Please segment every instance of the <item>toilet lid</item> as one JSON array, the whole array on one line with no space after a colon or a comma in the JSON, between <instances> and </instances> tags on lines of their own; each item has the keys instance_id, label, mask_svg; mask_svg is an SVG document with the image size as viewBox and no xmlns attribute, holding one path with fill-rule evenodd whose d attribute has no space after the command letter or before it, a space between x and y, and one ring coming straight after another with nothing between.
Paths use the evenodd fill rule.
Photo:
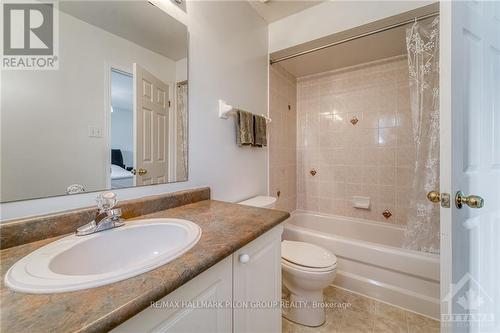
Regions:
<instances>
[{"instance_id":1,"label":"toilet lid","mask_svg":"<svg viewBox=\"0 0 500 333\"><path fill-rule=\"evenodd\" d=\"M270 208L276 202L276 198L275 197L265 196L257 196L247 200L239 202L239 204L256 207L266 208Z\"/></svg>"},{"instance_id":2,"label":"toilet lid","mask_svg":"<svg viewBox=\"0 0 500 333\"><path fill-rule=\"evenodd\" d=\"M283 240L281 244L281 252L282 258L297 265L315 268L324 268L332 266L336 264L337 260L336 256L329 251L319 246L312 244L303 242Z\"/></svg>"}]
</instances>

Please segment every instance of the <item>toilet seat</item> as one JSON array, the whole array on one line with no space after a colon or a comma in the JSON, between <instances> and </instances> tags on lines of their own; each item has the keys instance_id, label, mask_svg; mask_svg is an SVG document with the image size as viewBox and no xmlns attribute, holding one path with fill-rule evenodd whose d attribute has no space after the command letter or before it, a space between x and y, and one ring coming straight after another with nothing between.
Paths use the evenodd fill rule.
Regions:
<instances>
[{"instance_id":1,"label":"toilet seat","mask_svg":"<svg viewBox=\"0 0 500 333\"><path fill-rule=\"evenodd\" d=\"M321 273L334 271L336 268L336 264L333 265L328 267L320 268L314 268L295 264L283 258L282 258L281 262L283 266L284 266L301 271L305 272L316 273Z\"/></svg>"},{"instance_id":2,"label":"toilet seat","mask_svg":"<svg viewBox=\"0 0 500 333\"><path fill-rule=\"evenodd\" d=\"M337 261L336 256L331 252L319 246L304 242L283 240L281 244L281 249L282 263L292 267L306 271L329 271L335 269Z\"/></svg>"}]
</instances>

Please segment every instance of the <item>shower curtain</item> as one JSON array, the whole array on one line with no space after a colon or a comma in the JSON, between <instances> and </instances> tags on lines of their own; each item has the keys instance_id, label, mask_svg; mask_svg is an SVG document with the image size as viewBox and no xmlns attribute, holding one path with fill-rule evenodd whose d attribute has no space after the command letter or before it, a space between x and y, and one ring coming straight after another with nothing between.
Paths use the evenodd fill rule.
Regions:
<instances>
[{"instance_id":1,"label":"shower curtain","mask_svg":"<svg viewBox=\"0 0 500 333\"><path fill-rule=\"evenodd\" d=\"M188 151L187 146L187 92L188 86L187 81L177 85L177 115L176 119L177 137L177 148L176 177L176 181L180 181L187 180L188 165L187 164L187 155Z\"/></svg>"},{"instance_id":2,"label":"shower curtain","mask_svg":"<svg viewBox=\"0 0 500 333\"><path fill-rule=\"evenodd\" d=\"M417 22L407 29L406 38L408 56L411 114L412 118L413 134L416 150L415 174L411 196L410 207L408 211L408 223L405 235L404 248L426 252L439 253L439 209L440 205L429 201L426 196L429 191L439 190L439 39L439 17L437 17L429 24Z\"/></svg>"}]
</instances>

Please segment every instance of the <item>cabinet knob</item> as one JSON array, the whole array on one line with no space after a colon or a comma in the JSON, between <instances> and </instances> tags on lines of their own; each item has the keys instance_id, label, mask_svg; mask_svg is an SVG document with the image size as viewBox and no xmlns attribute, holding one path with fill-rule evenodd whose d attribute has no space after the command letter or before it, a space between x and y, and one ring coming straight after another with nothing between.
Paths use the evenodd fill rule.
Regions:
<instances>
[{"instance_id":1,"label":"cabinet knob","mask_svg":"<svg viewBox=\"0 0 500 333\"><path fill-rule=\"evenodd\" d=\"M247 254L240 254L239 257L239 261L244 264L249 262L250 260L250 256Z\"/></svg>"}]
</instances>

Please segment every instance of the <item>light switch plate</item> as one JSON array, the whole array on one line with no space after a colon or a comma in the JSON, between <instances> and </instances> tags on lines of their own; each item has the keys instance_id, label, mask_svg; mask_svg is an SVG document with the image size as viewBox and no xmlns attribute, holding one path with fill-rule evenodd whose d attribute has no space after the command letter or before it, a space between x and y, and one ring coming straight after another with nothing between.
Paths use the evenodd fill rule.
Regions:
<instances>
[{"instance_id":1,"label":"light switch plate","mask_svg":"<svg viewBox=\"0 0 500 333\"><path fill-rule=\"evenodd\" d=\"M103 128L98 126L88 126L88 137L102 138L104 134L103 132Z\"/></svg>"}]
</instances>

